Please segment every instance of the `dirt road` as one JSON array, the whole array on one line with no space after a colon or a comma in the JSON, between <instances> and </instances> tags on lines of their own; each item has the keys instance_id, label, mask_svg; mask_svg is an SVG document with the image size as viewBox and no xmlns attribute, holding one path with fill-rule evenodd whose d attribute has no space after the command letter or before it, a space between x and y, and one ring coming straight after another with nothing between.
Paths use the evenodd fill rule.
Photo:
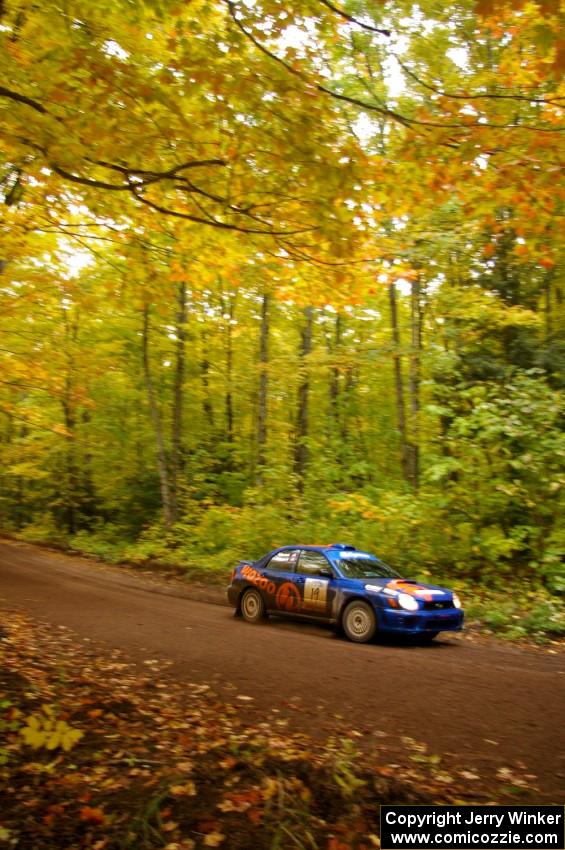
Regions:
<instances>
[{"instance_id":1,"label":"dirt road","mask_svg":"<svg viewBox=\"0 0 565 850\"><path fill-rule=\"evenodd\" d=\"M537 777L530 781L539 788L539 802L563 802L565 798L565 654L550 655L495 643L474 645L455 636L441 637L430 647L381 644L359 646L348 643L322 627L271 620L263 626L251 626L233 617L230 608L182 598L182 585L175 588L107 566L18 543L0 542L0 602L4 608L21 607L43 620L72 628L81 638L102 640L123 650L136 660L163 658L172 661L171 675L180 681L208 683L217 690L254 698L241 706L254 720L274 709L291 716L293 727L328 733L334 714L342 715L370 741L389 744L392 755L401 737L410 737L427 744L430 752L441 754L447 767L452 760L487 778L503 768Z\"/></svg>"}]
</instances>

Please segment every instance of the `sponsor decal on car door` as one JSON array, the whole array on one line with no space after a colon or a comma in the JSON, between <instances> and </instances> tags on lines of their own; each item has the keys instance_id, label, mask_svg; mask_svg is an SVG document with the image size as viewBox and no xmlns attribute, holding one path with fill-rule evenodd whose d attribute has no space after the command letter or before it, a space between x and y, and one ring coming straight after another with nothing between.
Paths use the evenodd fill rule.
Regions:
<instances>
[{"instance_id":1,"label":"sponsor decal on car door","mask_svg":"<svg viewBox=\"0 0 565 850\"><path fill-rule=\"evenodd\" d=\"M287 613L299 612L302 602L302 595L295 571L299 550L282 551L274 555L266 566L264 574L269 579L269 585L266 603L269 610Z\"/></svg>"}]
</instances>

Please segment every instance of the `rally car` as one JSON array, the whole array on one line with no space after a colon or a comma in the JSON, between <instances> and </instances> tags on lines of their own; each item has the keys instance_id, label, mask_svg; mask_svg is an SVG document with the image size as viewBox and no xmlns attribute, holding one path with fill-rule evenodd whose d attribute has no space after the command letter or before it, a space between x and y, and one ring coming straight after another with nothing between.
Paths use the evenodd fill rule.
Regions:
<instances>
[{"instance_id":1,"label":"rally car","mask_svg":"<svg viewBox=\"0 0 565 850\"><path fill-rule=\"evenodd\" d=\"M378 632L412 636L431 641L440 631L456 631L462 628L464 616L457 594L447 589L403 578L376 556L348 545L340 543L325 546L291 545L275 549L256 561L242 561L233 570L228 591L228 598L236 613L252 624L271 614L298 617L332 624L340 628L350 640L360 643L370 641Z\"/></svg>"}]
</instances>

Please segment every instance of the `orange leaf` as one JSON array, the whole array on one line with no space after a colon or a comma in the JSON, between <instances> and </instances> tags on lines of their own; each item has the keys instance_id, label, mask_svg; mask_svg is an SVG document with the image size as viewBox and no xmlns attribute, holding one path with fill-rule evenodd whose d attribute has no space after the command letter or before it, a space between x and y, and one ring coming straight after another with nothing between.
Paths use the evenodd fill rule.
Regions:
<instances>
[{"instance_id":1,"label":"orange leaf","mask_svg":"<svg viewBox=\"0 0 565 850\"><path fill-rule=\"evenodd\" d=\"M106 824L106 817L103 811L99 808L94 808L86 806L80 809L80 820L93 823L102 824Z\"/></svg>"},{"instance_id":2,"label":"orange leaf","mask_svg":"<svg viewBox=\"0 0 565 850\"><path fill-rule=\"evenodd\" d=\"M349 845L343 843L341 840L334 836L331 836L328 840L327 850L350 850Z\"/></svg>"}]
</instances>

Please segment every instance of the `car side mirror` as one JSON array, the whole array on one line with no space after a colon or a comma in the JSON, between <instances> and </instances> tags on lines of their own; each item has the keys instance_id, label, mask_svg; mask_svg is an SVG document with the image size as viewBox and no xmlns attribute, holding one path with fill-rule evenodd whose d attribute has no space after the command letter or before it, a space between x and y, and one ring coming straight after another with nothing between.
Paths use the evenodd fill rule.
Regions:
<instances>
[{"instance_id":1,"label":"car side mirror","mask_svg":"<svg viewBox=\"0 0 565 850\"><path fill-rule=\"evenodd\" d=\"M328 567L321 567L318 572L321 577L334 578L332 570Z\"/></svg>"}]
</instances>

